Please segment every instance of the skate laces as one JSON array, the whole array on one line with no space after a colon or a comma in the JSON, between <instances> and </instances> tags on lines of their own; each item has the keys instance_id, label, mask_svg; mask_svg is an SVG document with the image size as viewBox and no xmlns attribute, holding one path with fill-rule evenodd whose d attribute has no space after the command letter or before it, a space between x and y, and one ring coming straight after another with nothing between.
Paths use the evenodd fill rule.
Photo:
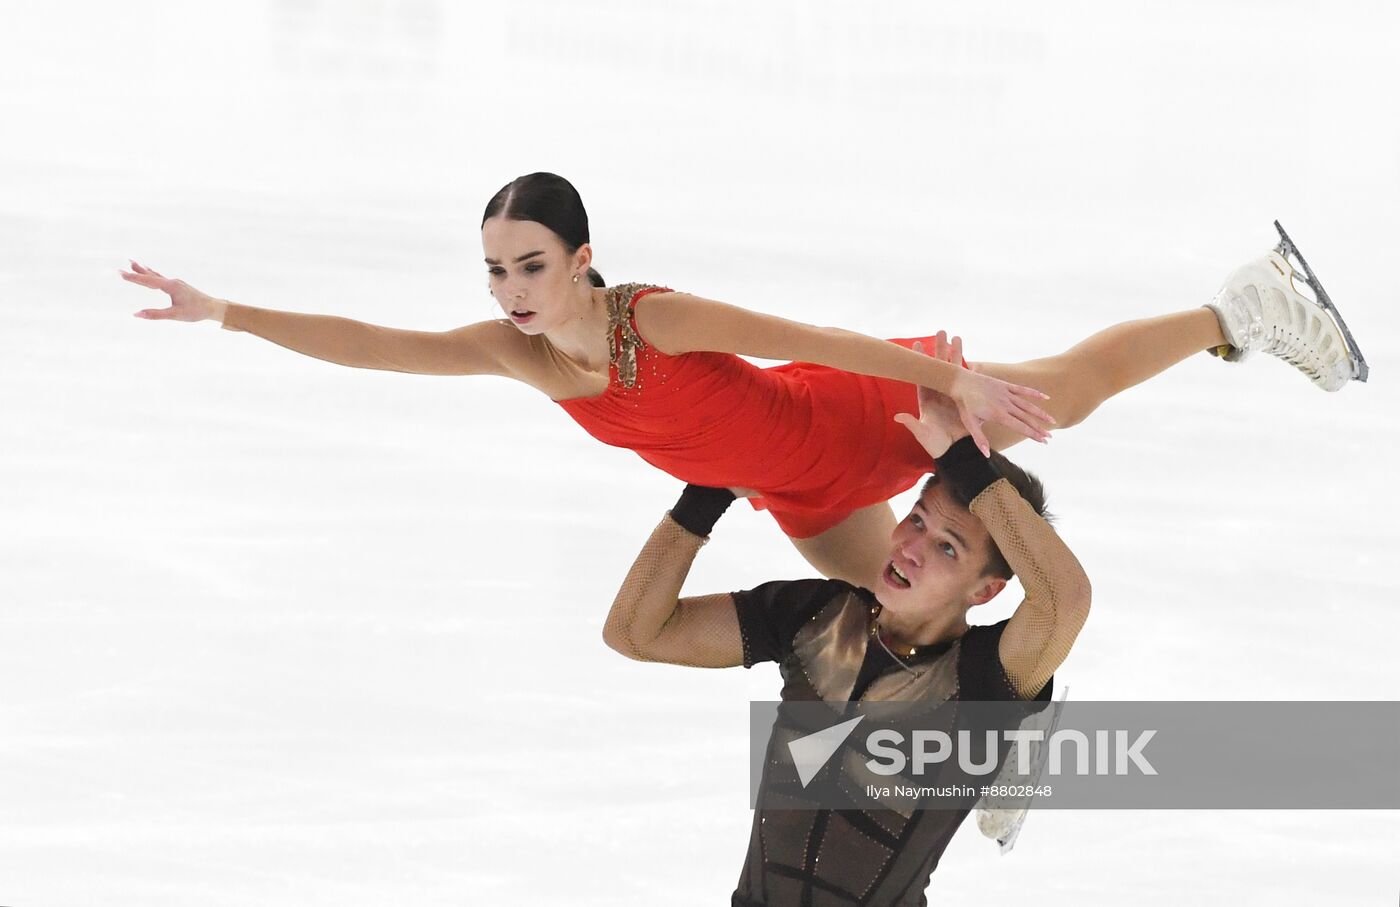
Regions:
<instances>
[{"instance_id":1,"label":"skate laces","mask_svg":"<svg viewBox=\"0 0 1400 907\"><path fill-rule=\"evenodd\" d=\"M1318 379L1328 365L1324 350L1317 345L1316 340L1326 340L1326 328L1319 313L1310 310L1306 300L1292 300L1284 291L1281 302L1282 313L1290 317L1272 319L1264 338L1263 351L1292 365L1312 379ZM1301 331L1294 330L1294 324L1301 321L1304 326Z\"/></svg>"}]
</instances>

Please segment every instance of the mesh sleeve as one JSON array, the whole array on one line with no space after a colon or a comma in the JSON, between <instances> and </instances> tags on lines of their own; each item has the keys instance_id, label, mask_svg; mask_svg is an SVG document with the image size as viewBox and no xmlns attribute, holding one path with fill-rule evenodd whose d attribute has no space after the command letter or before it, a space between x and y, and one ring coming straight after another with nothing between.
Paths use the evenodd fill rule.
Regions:
<instances>
[{"instance_id":1,"label":"mesh sleeve","mask_svg":"<svg viewBox=\"0 0 1400 907\"><path fill-rule=\"evenodd\" d=\"M800 628L838 592L850 586L839 581L816 579L773 581L732 595L742 637L744 666L749 667L765 661L781 661L791 649L793 639Z\"/></svg>"},{"instance_id":2,"label":"mesh sleeve","mask_svg":"<svg viewBox=\"0 0 1400 907\"><path fill-rule=\"evenodd\" d=\"M724 594L679 598L679 594L693 561L705 539L685 530L668 515L655 529L625 577L604 626L604 639L610 647L632 659L699 667L731 667L743 663L743 644L731 594Z\"/></svg>"},{"instance_id":3,"label":"mesh sleeve","mask_svg":"<svg viewBox=\"0 0 1400 907\"><path fill-rule=\"evenodd\" d=\"M972 502L970 510L982 521L1024 587L1026 596L1003 630L998 647L1003 669L1020 697L1030 699L1039 694L1057 667L1064 661L1089 612L1090 583L1077 559L1052 528L1017 492L1009 482L1000 480L987 487Z\"/></svg>"}]
</instances>

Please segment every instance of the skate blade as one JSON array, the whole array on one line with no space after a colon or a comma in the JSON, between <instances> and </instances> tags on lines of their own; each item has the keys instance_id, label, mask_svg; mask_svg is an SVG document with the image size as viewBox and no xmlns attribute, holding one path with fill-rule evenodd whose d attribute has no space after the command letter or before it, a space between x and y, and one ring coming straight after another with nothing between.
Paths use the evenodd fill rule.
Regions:
<instances>
[{"instance_id":1,"label":"skate blade","mask_svg":"<svg viewBox=\"0 0 1400 907\"><path fill-rule=\"evenodd\" d=\"M1275 249L1289 264L1293 264L1292 258L1296 258L1304 273L1304 279L1315 295L1317 303L1328 315L1342 334L1352 366L1351 379L1365 384L1369 375L1369 367L1341 314L1314 274L1299 250L1279 222L1275 220L1274 225L1281 238Z\"/></svg>"},{"instance_id":2,"label":"skate blade","mask_svg":"<svg viewBox=\"0 0 1400 907\"><path fill-rule=\"evenodd\" d=\"M1011 822L1009 827L997 840L1000 854L1004 856L1013 849L1028 815L1034 796L1032 795L1020 809L1018 814ZM1069 688L1067 684L1062 690L1058 702L1059 707L1052 712L1050 724L1045 731L1045 741L1052 738L1058 726L1061 714L1067 700ZM1039 787L1048 759L1046 752L1042 750L1031 788ZM1052 703L1051 708L1056 708Z\"/></svg>"}]
</instances>

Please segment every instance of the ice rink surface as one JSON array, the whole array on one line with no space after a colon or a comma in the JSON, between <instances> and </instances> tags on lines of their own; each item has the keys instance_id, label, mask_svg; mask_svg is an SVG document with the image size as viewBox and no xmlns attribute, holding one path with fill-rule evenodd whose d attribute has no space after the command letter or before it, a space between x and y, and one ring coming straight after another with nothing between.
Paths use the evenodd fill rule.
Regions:
<instances>
[{"instance_id":1,"label":"ice rink surface","mask_svg":"<svg viewBox=\"0 0 1400 907\"><path fill-rule=\"evenodd\" d=\"M476 233L484 202L511 177L542 168L568 175L589 205L597 266L610 282L653 281L792 318L896 337L947 329L965 335L970 359L1014 360L1053 353L1111 322L1202 304L1232 267L1270 247L1280 218L1343 310L1374 370L1371 383L1328 396L1273 359L1232 367L1202 355L1103 407L1087 424L1012 454L1045 477L1062 531L1094 580L1094 613L1058 678L1075 699L1396 699L1396 450L1400 449L1395 251L1400 245L1400 14L1385 3L882 4L316 2L7 4L0 36L0 468L0 903L17 907L88 905L727 904L747 841L747 701L777 696L775 668L705 672L625 662L600 643L601 620L633 554L680 489L677 481L589 438L543 396L499 379L430 378L340 369L207 324L146 323L130 313L164 299L118 279L129 257L232 300L433 330L493 317ZM1006 858L969 825L955 839L929 889L933 903L1390 905L1400 893L1400 818L1393 812L1038 812ZM719 592L811 573L765 515L737 506L700 557L688 590ZM978 617L998 621L1020 600L1012 587Z\"/></svg>"}]
</instances>

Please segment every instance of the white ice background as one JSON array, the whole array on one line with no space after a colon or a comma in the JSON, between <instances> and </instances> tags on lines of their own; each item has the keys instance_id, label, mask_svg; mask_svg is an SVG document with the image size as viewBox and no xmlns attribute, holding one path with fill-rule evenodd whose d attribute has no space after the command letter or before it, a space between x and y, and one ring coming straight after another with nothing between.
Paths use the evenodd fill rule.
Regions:
<instances>
[{"instance_id":1,"label":"white ice background","mask_svg":"<svg viewBox=\"0 0 1400 907\"><path fill-rule=\"evenodd\" d=\"M597 266L610 281L648 280L800 320L896 337L946 328L966 336L970 358L1012 360L1055 352L1110 322L1202 304L1232 267L1270 247L1280 217L1345 313L1373 367L1373 381L1328 396L1273 359L1232 367L1203 355L1108 404L1085 425L1012 454L1044 476L1067 538L1094 580L1094 613L1058 678L1075 699L1395 699L1396 687L1397 248L1400 244L1400 13L1384 2L879 3L458 3L430 0L6 3L0 35L0 904L13 905L727 904L748 838L746 701L776 696L776 670L697 671L627 662L602 646L601 620L631 557L679 490L679 482L589 438L543 396L499 379L428 378L337 368L213 326L141 322L130 313L164 299L118 279L129 257L232 300L434 330L492 317L476 226L488 196L515 175L548 168L574 180L590 209ZM1393 905L1400 890L1400 820L1394 811L1036 812L1008 858L966 825L932 880L933 903ZM765 515L740 506L722 522L687 588L710 593L811 573ZM1000 620L1018 600L1012 587L978 619Z\"/></svg>"}]
</instances>

